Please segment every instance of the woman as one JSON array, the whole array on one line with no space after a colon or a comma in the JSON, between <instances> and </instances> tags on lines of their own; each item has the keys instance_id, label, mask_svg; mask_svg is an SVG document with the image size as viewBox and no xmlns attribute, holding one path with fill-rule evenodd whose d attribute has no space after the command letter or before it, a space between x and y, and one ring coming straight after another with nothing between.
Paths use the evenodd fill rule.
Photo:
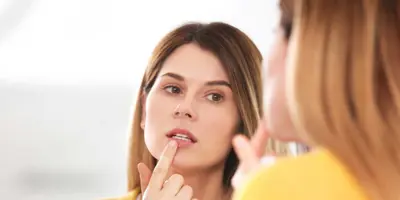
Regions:
<instances>
[{"instance_id":1,"label":"woman","mask_svg":"<svg viewBox=\"0 0 400 200\"><path fill-rule=\"evenodd\" d=\"M185 200L194 198L211 200L231 199L231 179L238 165L238 160L231 146L231 140L235 134L242 134L247 136L255 131L262 112L261 54L253 42L242 32L236 28L224 23L212 23L208 24L190 23L179 27L165 36L155 49L142 81L134 115L130 144L128 175L128 187L129 195L119 198L124 200L133 199L180 199ZM157 162L160 166L151 174ZM166 182L159 186L161 180ZM171 146L166 145L170 141Z\"/></svg>"},{"instance_id":2,"label":"woman","mask_svg":"<svg viewBox=\"0 0 400 200\"><path fill-rule=\"evenodd\" d=\"M316 199L333 200L341 199L362 200L400 200L400 181L400 114L400 70L400 2L387 0L375 1L354 0L350 1L325 0L321 1L309 0L281 0L283 16L275 47L274 62L270 62L268 78L274 80L285 80L285 93L275 93L277 99L285 99L288 103L276 108L279 112L268 115L268 119L280 121L292 130L305 141L317 148L314 152L295 158L284 158L268 168L255 167L257 156L249 142L239 136L233 140L242 165L247 167L244 171L250 173L249 177L234 195L236 200L254 200L258 199L281 200L312 200ZM278 135L284 130L267 120L264 126L271 136ZM278 89L279 85L267 81L267 90L270 92ZM294 10L286 10L292 2L296 3ZM279 68L275 63L284 63L287 59L287 63ZM294 12L293 25L290 12ZM288 118L283 111L288 109Z\"/></svg>"}]
</instances>

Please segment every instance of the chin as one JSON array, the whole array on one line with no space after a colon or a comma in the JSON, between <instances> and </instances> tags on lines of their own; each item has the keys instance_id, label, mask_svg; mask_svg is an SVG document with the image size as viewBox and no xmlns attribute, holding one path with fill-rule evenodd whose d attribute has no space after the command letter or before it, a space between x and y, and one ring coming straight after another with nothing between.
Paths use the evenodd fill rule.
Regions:
<instances>
[{"instance_id":1,"label":"chin","mask_svg":"<svg viewBox=\"0 0 400 200\"><path fill-rule=\"evenodd\" d=\"M172 166L175 169L179 171L184 170L184 171L188 171L197 169L202 168L201 163L200 165L200 160L195 159L191 159L187 157L177 155L174 159Z\"/></svg>"}]
</instances>

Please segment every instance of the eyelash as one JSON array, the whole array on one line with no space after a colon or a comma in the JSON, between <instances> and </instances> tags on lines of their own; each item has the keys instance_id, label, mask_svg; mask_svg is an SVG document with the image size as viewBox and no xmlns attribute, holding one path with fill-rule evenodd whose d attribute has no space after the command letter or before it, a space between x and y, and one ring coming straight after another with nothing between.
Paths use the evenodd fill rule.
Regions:
<instances>
[{"instance_id":1,"label":"eyelash","mask_svg":"<svg viewBox=\"0 0 400 200\"><path fill-rule=\"evenodd\" d=\"M211 99L208 99L213 103L220 103L224 100L224 96L218 93L211 93L207 95L208 96L206 97L211 96ZM212 99L214 95L217 95L219 99L219 100L216 101L212 100Z\"/></svg>"},{"instance_id":2,"label":"eyelash","mask_svg":"<svg viewBox=\"0 0 400 200\"><path fill-rule=\"evenodd\" d=\"M206 95L206 98L212 102L213 103L219 103L223 101L224 100L224 96L222 94L216 93L211 93ZM164 90L169 93L172 94L180 94L182 90L181 88L175 85L168 85L164 87L163 86L163 91ZM213 96L214 97L217 96L218 100L213 100ZM179 91L177 92L173 92L174 89L176 89ZM209 97L211 97L211 98L207 98ZM170 90L172 91L169 91Z\"/></svg>"},{"instance_id":3,"label":"eyelash","mask_svg":"<svg viewBox=\"0 0 400 200\"><path fill-rule=\"evenodd\" d=\"M180 94L182 90L180 87L173 85L168 85L162 88L169 93L174 94ZM171 91L168 91L168 89L174 90L172 89L177 89L180 91L177 93L175 93Z\"/></svg>"}]
</instances>

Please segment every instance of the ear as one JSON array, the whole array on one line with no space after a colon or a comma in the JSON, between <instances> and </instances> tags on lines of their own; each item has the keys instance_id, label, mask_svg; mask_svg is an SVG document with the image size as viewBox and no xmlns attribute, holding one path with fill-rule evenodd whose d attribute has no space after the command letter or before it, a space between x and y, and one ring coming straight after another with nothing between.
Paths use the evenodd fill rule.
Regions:
<instances>
[{"instance_id":1,"label":"ear","mask_svg":"<svg viewBox=\"0 0 400 200\"><path fill-rule=\"evenodd\" d=\"M141 120L140 125L143 130L144 130L145 126L146 114L146 98L147 96L144 92L141 97Z\"/></svg>"}]
</instances>

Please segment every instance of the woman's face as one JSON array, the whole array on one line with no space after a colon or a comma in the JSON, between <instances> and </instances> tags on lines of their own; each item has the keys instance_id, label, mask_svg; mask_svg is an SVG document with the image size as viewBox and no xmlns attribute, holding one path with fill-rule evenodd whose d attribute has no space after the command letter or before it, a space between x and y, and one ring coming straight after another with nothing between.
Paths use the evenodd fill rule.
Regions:
<instances>
[{"instance_id":1,"label":"woman's face","mask_svg":"<svg viewBox=\"0 0 400 200\"><path fill-rule=\"evenodd\" d=\"M264 103L265 101L265 122L270 135L274 138L285 141L297 141L298 139L296 136L292 122L289 115L286 96L285 78L286 68L286 61L288 45L288 41L285 37L284 30L280 27L275 34L275 38L267 61L266 74L264 78L265 96Z\"/></svg>"},{"instance_id":2,"label":"woman's face","mask_svg":"<svg viewBox=\"0 0 400 200\"><path fill-rule=\"evenodd\" d=\"M197 44L188 44L182 46L172 53L166 60L156 80L154 85L146 97L142 119L145 137L145 143L152 155L158 159L165 145L171 140L177 140L179 145L173 166L181 169L190 168L204 168L216 166L223 166L225 160L231 148L231 140L237 128L239 121L239 114L234 100L230 83L221 63L218 58L211 53L201 49Z\"/></svg>"}]
</instances>

